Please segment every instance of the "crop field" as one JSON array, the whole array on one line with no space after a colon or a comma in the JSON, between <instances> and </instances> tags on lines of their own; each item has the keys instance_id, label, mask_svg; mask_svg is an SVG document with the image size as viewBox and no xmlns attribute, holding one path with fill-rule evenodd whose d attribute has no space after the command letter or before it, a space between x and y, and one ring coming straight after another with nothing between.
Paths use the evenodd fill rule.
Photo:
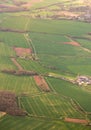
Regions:
<instances>
[{"instance_id":1,"label":"crop field","mask_svg":"<svg viewBox=\"0 0 91 130\"><path fill-rule=\"evenodd\" d=\"M82 39L76 39L82 46L90 50L91 48L90 44L90 40Z\"/></svg>"},{"instance_id":2,"label":"crop field","mask_svg":"<svg viewBox=\"0 0 91 130\"><path fill-rule=\"evenodd\" d=\"M90 71L90 67L91 61L89 60L90 58L90 52L86 51L82 48L84 46L78 46L66 44L64 43L68 41L68 42L72 40L71 39L67 37L64 34L64 36L49 34L33 33L31 33L30 36L32 40L34 47L35 45L36 53L37 53L39 58L41 62L47 66L49 66L53 65L60 69L68 70L72 72L72 73L76 73L76 74L80 73L85 74L89 74L89 76L91 72ZM90 46L90 41L89 44Z\"/></svg>"},{"instance_id":3,"label":"crop field","mask_svg":"<svg viewBox=\"0 0 91 130\"><path fill-rule=\"evenodd\" d=\"M21 105L23 105L28 112L30 116L40 116L45 118L48 117L46 118L51 118L55 119L58 118L60 119L65 116L73 117L74 119L74 117L77 118L82 119L84 118L84 114L79 113L79 111L77 111L73 108L69 99L67 100L68 99L59 95L53 94L55 95L51 94L43 94L41 95L36 95L36 96L34 95L28 98L27 97L23 97L23 99L21 96Z\"/></svg>"},{"instance_id":4,"label":"crop field","mask_svg":"<svg viewBox=\"0 0 91 130\"><path fill-rule=\"evenodd\" d=\"M76 86L78 85L73 85L73 84L66 81L61 80L57 79L49 78L48 80L51 84L53 88L53 90L54 88L56 92L57 90L57 92L69 97L74 99L78 102L79 102L82 107L87 111L90 111L91 109L90 102L89 98L90 99L91 94L87 92L86 92L80 88L78 87ZM70 93L71 90L71 95ZM83 100L84 97L84 102Z\"/></svg>"},{"instance_id":5,"label":"crop field","mask_svg":"<svg viewBox=\"0 0 91 130\"><path fill-rule=\"evenodd\" d=\"M30 31L38 32L42 32L54 34L66 35L77 36L84 36L82 35L86 34L91 31L90 28L91 25L87 23L75 21L65 20L57 21L59 20L53 20L53 21L44 19L40 20L41 19L33 19L32 21L31 19L30 26ZM79 28L79 33L78 31ZM72 26L69 26L70 25Z\"/></svg>"},{"instance_id":6,"label":"crop field","mask_svg":"<svg viewBox=\"0 0 91 130\"><path fill-rule=\"evenodd\" d=\"M13 91L18 94L24 94L24 93L29 95L30 94L34 93L38 93L39 91L32 77L24 77L12 76L13 75L8 76L10 75L0 74L0 81L2 85L1 87L0 85L0 89L3 90L8 90ZM6 84L7 82L7 86Z\"/></svg>"},{"instance_id":7,"label":"crop field","mask_svg":"<svg viewBox=\"0 0 91 130\"><path fill-rule=\"evenodd\" d=\"M8 2L3 2L3 4L6 3L4 8L6 9L7 6L17 6L18 9L20 5L20 10L13 12L9 12L7 11L0 14L0 91L7 91L16 93L18 107L28 114L25 116L14 116L7 114L7 109L3 115L0 111L0 130L72 130L90 130L91 128L90 123L91 125L91 85L81 85L81 86L76 83L76 80L79 75L87 76L91 78L91 31L91 24L84 22L75 20L65 19L67 20L59 19L60 20L55 19L39 18L37 12L39 8L45 8L43 14L48 6L48 14L52 12L50 10L55 10L61 8L58 4L59 2L61 6L64 3L68 7L72 5L76 7L81 5L83 7L83 1L75 0L76 1L67 0L56 0L56 2L53 0L32 1L26 0L26 1L31 3L24 3L25 1L21 0L20 4L18 1L11 1L5 0ZM0 1L0 5L2 6L2 1ZM34 17L31 16L34 15Z\"/></svg>"},{"instance_id":8,"label":"crop field","mask_svg":"<svg viewBox=\"0 0 91 130\"><path fill-rule=\"evenodd\" d=\"M26 15L25 17L23 16L14 16L10 15L12 16L7 16L6 18L5 15L2 19L2 21L1 26L5 28L9 28L21 30L24 30L25 25L27 20L29 20L29 19ZM22 24L21 25L21 23L22 23Z\"/></svg>"},{"instance_id":9,"label":"crop field","mask_svg":"<svg viewBox=\"0 0 91 130\"><path fill-rule=\"evenodd\" d=\"M0 70L7 68L14 69L12 68L16 68L12 63L10 59L10 55L11 56L14 54L12 50L9 46L4 44L5 43L0 42L0 64L1 62L0 66Z\"/></svg>"},{"instance_id":10,"label":"crop field","mask_svg":"<svg viewBox=\"0 0 91 130\"><path fill-rule=\"evenodd\" d=\"M65 2L65 5L70 5L71 4L75 6L79 5L78 6L80 5L78 4L82 5L81 4L83 5L83 1L82 3L81 0L80 1L79 3L79 0L71 1L73 0L66 0L68 1L62 0L56 0L56 3L59 3L64 4ZM33 8L38 8L43 6L47 6L51 5L55 3L55 0L51 0L53 1L49 0L44 1L42 0L41 2L33 5Z\"/></svg>"},{"instance_id":11,"label":"crop field","mask_svg":"<svg viewBox=\"0 0 91 130\"><path fill-rule=\"evenodd\" d=\"M47 72L50 72L50 69L43 67L39 62L33 61L27 61L27 62L23 59L17 59L17 60L21 65L22 63L22 67L26 70L33 70L39 73L40 75L41 73L44 74Z\"/></svg>"},{"instance_id":12,"label":"crop field","mask_svg":"<svg viewBox=\"0 0 91 130\"><path fill-rule=\"evenodd\" d=\"M15 118L10 116L7 116L3 117L3 118L0 123L3 125L0 125L0 129L3 129L8 130L12 129L13 126L13 130L20 129L24 130L26 129L30 129L30 128L34 130L39 130L37 129L41 130L43 129L48 130L52 129L53 130L62 128L60 129L64 130L68 130L69 127L69 130L72 128L72 129L77 130L75 129L82 130L90 130L90 128L82 125L77 124L79 125L69 123L65 123L61 121L51 121L50 119L44 120L40 118L36 120L35 118L18 118L20 117ZM7 124L7 128L6 126Z\"/></svg>"},{"instance_id":13,"label":"crop field","mask_svg":"<svg viewBox=\"0 0 91 130\"><path fill-rule=\"evenodd\" d=\"M26 41L26 39L25 39L23 34L14 33L12 32L13 33L9 32L0 32L0 38L2 42L11 47L17 46L18 47L25 47L25 48L29 47L29 46Z\"/></svg>"}]
</instances>

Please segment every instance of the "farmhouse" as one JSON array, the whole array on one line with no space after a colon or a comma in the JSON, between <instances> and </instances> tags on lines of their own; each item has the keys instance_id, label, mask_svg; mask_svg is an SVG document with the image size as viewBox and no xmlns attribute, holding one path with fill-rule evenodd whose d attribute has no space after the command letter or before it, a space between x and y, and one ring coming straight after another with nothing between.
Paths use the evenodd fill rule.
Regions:
<instances>
[{"instance_id":1,"label":"farmhouse","mask_svg":"<svg viewBox=\"0 0 91 130\"><path fill-rule=\"evenodd\" d=\"M78 76L76 80L76 83L79 85L83 85L88 86L86 85L91 85L91 78L86 76Z\"/></svg>"}]
</instances>

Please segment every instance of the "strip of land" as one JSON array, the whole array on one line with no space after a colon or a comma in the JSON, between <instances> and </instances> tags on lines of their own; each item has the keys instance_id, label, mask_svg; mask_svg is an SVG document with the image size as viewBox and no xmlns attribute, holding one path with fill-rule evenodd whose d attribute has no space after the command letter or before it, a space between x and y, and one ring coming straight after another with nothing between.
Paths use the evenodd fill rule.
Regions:
<instances>
[{"instance_id":1,"label":"strip of land","mask_svg":"<svg viewBox=\"0 0 91 130\"><path fill-rule=\"evenodd\" d=\"M47 83L43 77L41 76L34 76L34 79L37 85L41 90L46 92L50 92L50 89Z\"/></svg>"},{"instance_id":2,"label":"strip of land","mask_svg":"<svg viewBox=\"0 0 91 130\"><path fill-rule=\"evenodd\" d=\"M88 120L80 119L69 118L65 118L64 121L74 123L84 124L88 124L90 122Z\"/></svg>"}]
</instances>

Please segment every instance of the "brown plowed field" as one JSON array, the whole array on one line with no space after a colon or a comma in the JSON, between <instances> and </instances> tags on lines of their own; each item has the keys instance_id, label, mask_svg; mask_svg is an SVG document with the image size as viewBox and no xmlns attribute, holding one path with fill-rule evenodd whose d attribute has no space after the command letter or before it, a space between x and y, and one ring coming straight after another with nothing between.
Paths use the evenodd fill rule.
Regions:
<instances>
[{"instance_id":1,"label":"brown plowed field","mask_svg":"<svg viewBox=\"0 0 91 130\"><path fill-rule=\"evenodd\" d=\"M82 124L88 124L88 121L83 119L79 119L69 118L65 118L65 120L63 121L69 122Z\"/></svg>"},{"instance_id":2,"label":"brown plowed field","mask_svg":"<svg viewBox=\"0 0 91 130\"><path fill-rule=\"evenodd\" d=\"M80 44L74 41L72 42L64 42L64 44L69 44L75 46L80 46Z\"/></svg>"},{"instance_id":3,"label":"brown plowed field","mask_svg":"<svg viewBox=\"0 0 91 130\"><path fill-rule=\"evenodd\" d=\"M17 56L21 56L28 55L32 54L32 50L29 48L19 48L21 47L17 48L19 47L14 47L14 51L16 52Z\"/></svg>"},{"instance_id":4,"label":"brown plowed field","mask_svg":"<svg viewBox=\"0 0 91 130\"><path fill-rule=\"evenodd\" d=\"M37 85L42 91L49 92L50 90L50 89L44 78L41 76L34 76L34 79Z\"/></svg>"}]
</instances>

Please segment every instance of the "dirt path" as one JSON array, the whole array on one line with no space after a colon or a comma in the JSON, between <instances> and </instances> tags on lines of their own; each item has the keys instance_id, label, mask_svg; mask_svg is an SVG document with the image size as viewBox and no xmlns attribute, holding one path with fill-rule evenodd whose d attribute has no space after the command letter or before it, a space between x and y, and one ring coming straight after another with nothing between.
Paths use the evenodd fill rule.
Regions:
<instances>
[{"instance_id":1,"label":"dirt path","mask_svg":"<svg viewBox=\"0 0 91 130\"><path fill-rule=\"evenodd\" d=\"M11 61L16 65L19 70L23 70L22 66L17 62L15 58L11 58Z\"/></svg>"},{"instance_id":2,"label":"dirt path","mask_svg":"<svg viewBox=\"0 0 91 130\"><path fill-rule=\"evenodd\" d=\"M64 121L67 122L75 123L84 124L88 124L90 122L88 120L80 119L69 118L65 118Z\"/></svg>"},{"instance_id":3,"label":"dirt path","mask_svg":"<svg viewBox=\"0 0 91 130\"><path fill-rule=\"evenodd\" d=\"M91 53L91 50L83 47L80 47L85 51Z\"/></svg>"}]
</instances>

